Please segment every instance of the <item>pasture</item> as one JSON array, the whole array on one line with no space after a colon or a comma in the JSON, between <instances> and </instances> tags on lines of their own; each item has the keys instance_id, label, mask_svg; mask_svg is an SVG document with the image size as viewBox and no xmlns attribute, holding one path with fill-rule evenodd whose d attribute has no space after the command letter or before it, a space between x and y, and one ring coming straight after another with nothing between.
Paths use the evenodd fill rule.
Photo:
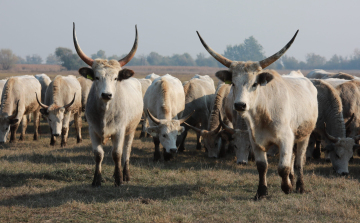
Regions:
<instances>
[{"instance_id":1,"label":"pasture","mask_svg":"<svg viewBox=\"0 0 360 223\"><path fill-rule=\"evenodd\" d=\"M59 136L55 146L50 146L50 137L48 124L41 120L41 136L38 142L32 141L33 123L29 124L25 141L0 145L0 222L246 222L273 222L277 221L296 222L358 222L360 218L360 157L356 155L349 165L350 174L346 178L337 176L332 169L331 163L327 163L322 159L318 161L308 160L304 170L304 178L306 193L285 195L280 188L281 179L277 172L278 157L269 158L268 183L269 197L260 201L254 201L258 183L258 174L255 163L251 160L247 166L236 165L234 154L229 154L223 159L209 159L203 148L201 151L196 150L196 135L191 131L186 141L184 153L179 153L170 162L153 162L154 145L151 138L139 139L140 125L134 138L130 163L131 181L119 187L114 187L113 171L114 165L111 156L111 141L104 148L105 154L102 171L104 182L100 188L93 188L91 184L95 167L95 161L92 151L86 122L83 122L82 133L84 142L76 144L74 125L70 127L68 145L61 149ZM190 79L195 73L208 74L214 78L214 70L189 71L165 71L158 74L171 73L182 81ZM47 73L52 79L58 74L64 75L76 74L77 72L54 71ZM137 78L141 78L154 71L134 69ZM1 78L8 76L24 74L24 72L0 73Z\"/></svg>"}]
</instances>

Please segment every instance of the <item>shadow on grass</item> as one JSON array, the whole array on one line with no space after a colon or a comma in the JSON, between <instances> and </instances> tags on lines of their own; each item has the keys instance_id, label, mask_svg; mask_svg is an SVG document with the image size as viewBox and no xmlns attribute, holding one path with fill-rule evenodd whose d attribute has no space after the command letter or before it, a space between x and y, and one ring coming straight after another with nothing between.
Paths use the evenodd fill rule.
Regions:
<instances>
[{"instance_id":1,"label":"shadow on grass","mask_svg":"<svg viewBox=\"0 0 360 223\"><path fill-rule=\"evenodd\" d=\"M87 204L92 203L106 203L114 201L139 202L145 204L150 204L157 201L169 200L176 197L190 197L194 195L196 200L198 195L202 195L206 194L208 189L206 185L192 184L183 184L159 186L145 186L133 185L129 184L125 184L119 187L110 186L104 186L95 188L87 184L69 186L49 192L45 192L33 194L27 194L16 196L6 199L0 201L0 206L23 206L32 208L55 207L74 201ZM233 187L233 185L228 186L212 185L219 189L225 191L229 189L229 187ZM244 196L237 196L235 200L249 200L249 195Z\"/></svg>"}]
</instances>

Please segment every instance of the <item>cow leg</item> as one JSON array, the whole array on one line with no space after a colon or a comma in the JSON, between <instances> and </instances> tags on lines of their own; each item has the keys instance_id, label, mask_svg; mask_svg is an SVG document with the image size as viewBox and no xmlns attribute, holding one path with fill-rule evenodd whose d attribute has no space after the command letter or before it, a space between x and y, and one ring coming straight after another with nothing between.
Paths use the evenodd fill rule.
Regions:
<instances>
[{"instance_id":1,"label":"cow leg","mask_svg":"<svg viewBox=\"0 0 360 223\"><path fill-rule=\"evenodd\" d=\"M160 141L158 137L153 137L153 140L155 147L154 157L154 161L156 161L160 160L161 156L160 149L159 150Z\"/></svg>"},{"instance_id":2,"label":"cow leg","mask_svg":"<svg viewBox=\"0 0 360 223\"><path fill-rule=\"evenodd\" d=\"M117 135L111 137L112 139L113 146L112 151L112 157L115 165L114 174L115 182L115 186L121 186L119 185L123 184L123 174L121 171L121 160L123 153L124 142L125 134L125 129L121 129L117 134Z\"/></svg>"},{"instance_id":3,"label":"cow leg","mask_svg":"<svg viewBox=\"0 0 360 223\"><path fill-rule=\"evenodd\" d=\"M28 122L26 115L24 115L21 121L21 126L22 126L21 130L21 134L19 139L20 141L24 141L25 139L25 135Z\"/></svg>"},{"instance_id":4,"label":"cow leg","mask_svg":"<svg viewBox=\"0 0 360 223\"><path fill-rule=\"evenodd\" d=\"M82 124L81 113L79 114L80 113L76 113L75 115L74 113L74 118L75 128L77 136L77 143L81 143L82 141L81 130Z\"/></svg>"},{"instance_id":5,"label":"cow leg","mask_svg":"<svg viewBox=\"0 0 360 223\"><path fill-rule=\"evenodd\" d=\"M69 125L71 114L70 110L68 113L64 114L64 119L63 119L61 135L62 136L61 147L63 147L67 145L68 134L69 130ZM75 120L74 121L75 123Z\"/></svg>"},{"instance_id":6,"label":"cow leg","mask_svg":"<svg viewBox=\"0 0 360 223\"><path fill-rule=\"evenodd\" d=\"M91 128L89 128L89 132L92 144L92 147L96 163L94 177L92 184L92 186L96 187L101 186L102 177L101 176L101 164L103 160L104 156L104 152L101 143L101 138L99 138Z\"/></svg>"},{"instance_id":7,"label":"cow leg","mask_svg":"<svg viewBox=\"0 0 360 223\"><path fill-rule=\"evenodd\" d=\"M316 140L316 142L314 150L312 154L313 158L316 159L320 159L321 153L321 141Z\"/></svg>"},{"instance_id":8,"label":"cow leg","mask_svg":"<svg viewBox=\"0 0 360 223\"><path fill-rule=\"evenodd\" d=\"M178 152L184 152L185 148L184 146L186 137L187 137L188 131L187 127L188 128L186 125L185 130L179 137L178 135L178 140L176 141L180 141L180 145L178 147Z\"/></svg>"},{"instance_id":9,"label":"cow leg","mask_svg":"<svg viewBox=\"0 0 360 223\"><path fill-rule=\"evenodd\" d=\"M303 172L304 159L306 151L306 146L308 145L309 137L306 138L306 139L302 141L297 143L297 148L295 156L295 168L297 176L296 189L297 192L304 193L304 191Z\"/></svg>"},{"instance_id":10,"label":"cow leg","mask_svg":"<svg viewBox=\"0 0 360 223\"><path fill-rule=\"evenodd\" d=\"M50 145L53 146L54 146L56 141L56 138L53 134L52 129L50 126L51 140Z\"/></svg>"},{"instance_id":11,"label":"cow leg","mask_svg":"<svg viewBox=\"0 0 360 223\"><path fill-rule=\"evenodd\" d=\"M268 194L267 189L267 181L266 176L268 168L268 166L266 152L264 152L261 148L256 145L252 143L253 144L255 160L256 162L257 168L259 175L259 183L256 195L255 196L255 200L258 200L263 198Z\"/></svg>"},{"instance_id":12,"label":"cow leg","mask_svg":"<svg viewBox=\"0 0 360 223\"><path fill-rule=\"evenodd\" d=\"M65 147L67 144L68 133L69 129L66 127L62 127L61 135L62 137L61 143L61 147Z\"/></svg>"},{"instance_id":13,"label":"cow leg","mask_svg":"<svg viewBox=\"0 0 360 223\"><path fill-rule=\"evenodd\" d=\"M201 140L201 135L198 131L196 134L197 134L197 143L196 148L197 150L201 150L202 149Z\"/></svg>"},{"instance_id":14,"label":"cow leg","mask_svg":"<svg viewBox=\"0 0 360 223\"><path fill-rule=\"evenodd\" d=\"M280 176L282 179L281 188L285 194L287 194L291 193L292 189L292 183L291 185L290 175L292 167L291 168L292 163L293 149L294 136L291 134L287 134L287 136L283 138L279 147L280 157L278 168L278 172ZM291 133L290 129L288 132Z\"/></svg>"},{"instance_id":15,"label":"cow leg","mask_svg":"<svg viewBox=\"0 0 360 223\"><path fill-rule=\"evenodd\" d=\"M145 121L142 121L141 124L142 128L141 126L141 132L139 137L140 139L144 137L145 137L146 132L145 127ZM144 116L145 115L141 116L144 117Z\"/></svg>"},{"instance_id":16,"label":"cow leg","mask_svg":"<svg viewBox=\"0 0 360 223\"><path fill-rule=\"evenodd\" d=\"M33 113L34 119L33 124L34 122L34 135L33 140L38 140L39 133L40 119L40 111L38 110L34 112Z\"/></svg>"},{"instance_id":17,"label":"cow leg","mask_svg":"<svg viewBox=\"0 0 360 223\"><path fill-rule=\"evenodd\" d=\"M134 129L134 131L127 135L125 137L123 152L122 161L124 165L123 170L123 181L130 181L129 165L130 157L132 146L132 144L136 129Z\"/></svg>"},{"instance_id":18,"label":"cow leg","mask_svg":"<svg viewBox=\"0 0 360 223\"><path fill-rule=\"evenodd\" d=\"M10 134L11 132L10 139L10 143L12 143L16 142L16 132L19 126L19 124L14 124L16 125L10 126Z\"/></svg>"}]
</instances>

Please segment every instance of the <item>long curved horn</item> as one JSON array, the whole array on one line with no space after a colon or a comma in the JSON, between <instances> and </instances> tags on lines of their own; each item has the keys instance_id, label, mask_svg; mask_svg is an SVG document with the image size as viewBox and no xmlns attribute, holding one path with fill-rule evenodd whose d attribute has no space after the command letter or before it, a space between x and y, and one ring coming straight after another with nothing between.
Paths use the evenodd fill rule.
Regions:
<instances>
[{"instance_id":1,"label":"long curved horn","mask_svg":"<svg viewBox=\"0 0 360 223\"><path fill-rule=\"evenodd\" d=\"M147 109L147 112L151 120L157 125L161 124L160 123L160 120L155 117L150 113L149 109Z\"/></svg>"},{"instance_id":2,"label":"long curved horn","mask_svg":"<svg viewBox=\"0 0 360 223\"><path fill-rule=\"evenodd\" d=\"M188 115L183 117L180 119L179 118L180 124L181 124L185 122L187 120L194 114L195 110L189 114Z\"/></svg>"},{"instance_id":3,"label":"long curved horn","mask_svg":"<svg viewBox=\"0 0 360 223\"><path fill-rule=\"evenodd\" d=\"M219 120L221 125L224 129L224 130L233 135L234 133L235 135L236 131L228 126L223 122L221 117L221 113L219 111Z\"/></svg>"},{"instance_id":4,"label":"long curved horn","mask_svg":"<svg viewBox=\"0 0 360 223\"><path fill-rule=\"evenodd\" d=\"M331 142L336 143L338 142L338 139L334 137L329 134L328 133L326 130L326 124L324 121L324 131L326 136Z\"/></svg>"},{"instance_id":5,"label":"long curved horn","mask_svg":"<svg viewBox=\"0 0 360 223\"><path fill-rule=\"evenodd\" d=\"M137 25L135 25L136 35L134 43L132 48L128 55L123 58L120 60L119 61L121 67L126 65L135 55L138 45L138 36Z\"/></svg>"},{"instance_id":6,"label":"long curved horn","mask_svg":"<svg viewBox=\"0 0 360 223\"><path fill-rule=\"evenodd\" d=\"M76 94L75 92L73 100L68 104L63 107L66 109L67 109L74 103Z\"/></svg>"},{"instance_id":7,"label":"long curved horn","mask_svg":"<svg viewBox=\"0 0 360 223\"><path fill-rule=\"evenodd\" d=\"M45 109L49 109L47 108L50 107L40 102L38 98L37 94L35 91L36 97L36 99L39 105Z\"/></svg>"},{"instance_id":8,"label":"long curved horn","mask_svg":"<svg viewBox=\"0 0 360 223\"><path fill-rule=\"evenodd\" d=\"M354 113L353 113L349 120L345 123L345 128L348 128L350 124L354 118Z\"/></svg>"},{"instance_id":9,"label":"long curved horn","mask_svg":"<svg viewBox=\"0 0 360 223\"><path fill-rule=\"evenodd\" d=\"M193 126L185 122L183 123L198 133L201 133L202 131L206 131L208 130L203 130Z\"/></svg>"},{"instance_id":10,"label":"long curved horn","mask_svg":"<svg viewBox=\"0 0 360 223\"><path fill-rule=\"evenodd\" d=\"M75 30L75 23L73 23L73 40L75 48L77 52L77 53L82 60L91 67L94 61L94 60L89 57L83 52L78 44Z\"/></svg>"},{"instance_id":11,"label":"long curved horn","mask_svg":"<svg viewBox=\"0 0 360 223\"><path fill-rule=\"evenodd\" d=\"M267 67L273 63L281 57L290 47L294 41L299 31L298 29L295 34L291 40L279 51L273 55L259 62L260 65L263 69Z\"/></svg>"},{"instance_id":12,"label":"long curved horn","mask_svg":"<svg viewBox=\"0 0 360 223\"><path fill-rule=\"evenodd\" d=\"M200 35L198 31L196 31L199 37L202 44L207 51L218 61L225 66L229 68L231 64L233 61L230 60L220 54L219 54L216 52L211 48L207 45Z\"/></svg>"},{"instance_id":13,"label":"long curved horn","mask_svg":"<svg viewBox=\"0 0 360 223\"><path fill-rule=\"evenodd\" d=\"M17 101L17 105L15 113L13 115L9 116L8 117L9 120L14 119L17 115L18 114L19 100Z\"/></svg>"}]
</instances>

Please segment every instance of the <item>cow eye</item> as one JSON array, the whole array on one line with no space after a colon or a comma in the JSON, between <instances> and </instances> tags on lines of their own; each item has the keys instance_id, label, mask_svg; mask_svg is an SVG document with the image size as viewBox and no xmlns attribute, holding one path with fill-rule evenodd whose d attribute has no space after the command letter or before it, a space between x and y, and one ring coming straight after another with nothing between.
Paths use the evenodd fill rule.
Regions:
<instances>
[{"instance_id":1,"label":"cow eye","mask_svg":"<svg viewBox=\"0 0 360 223\"><path fill-rule=\"evenodd\" d=\"M166 138L166 135L165 134L161 135L165 138Z\"/></svg>"},{"instance_id":2,"label":"cow eye","mask_svg":"<svg viewBox=\"0 0 360 223\"><path fill-rule=\"evenodd\" d=\"M115 81L119 80L117 79L119 78L115 78Z\"/></svg>"},{"instance_id":3,"label":"cow eye","mask_svg":"<svg viewBox=\"0 0 360 223\"><path fill-rule=\"evenodd\" d=\"M95 80L99 80L99 77L95 77Z\"/></svg>"},{"instance_id":4,"label":"cow eye","mask_svg":"<svg viewBox=\"0 0 360 223\"><path fill-rule=\"evenodd\" d=\"M6 130L7 132L8 128L7 126L5 130Z\"/></svg>"},{"instance_id":5,"label":"cow eye","mask_svg":"<svg viewBox=\"0 0 360 223\"><path fill-rule=\"evenodd\" d=\"M256 88L258 84L259 83L255 83L251 86L254 88Z\"/></svg>"},{"instance_id":6,"label":"cow eye","mask_svg":"<svg viewBox=\"0 0 360 223\"><path fill-rule=\"evenodd\" d=\"M340 158L340 157L337 153L336 156L339 160Z\"/></svg>"},{"instance_id":7,"label":"cow eye","mask_svg":"<svg viewBox=\"0 0 360 223\"><path fill-rule=\"evenodd\" d=\"M51 119L48 118L48 119L51 123Z\"/></svg>"}]
</instances>

